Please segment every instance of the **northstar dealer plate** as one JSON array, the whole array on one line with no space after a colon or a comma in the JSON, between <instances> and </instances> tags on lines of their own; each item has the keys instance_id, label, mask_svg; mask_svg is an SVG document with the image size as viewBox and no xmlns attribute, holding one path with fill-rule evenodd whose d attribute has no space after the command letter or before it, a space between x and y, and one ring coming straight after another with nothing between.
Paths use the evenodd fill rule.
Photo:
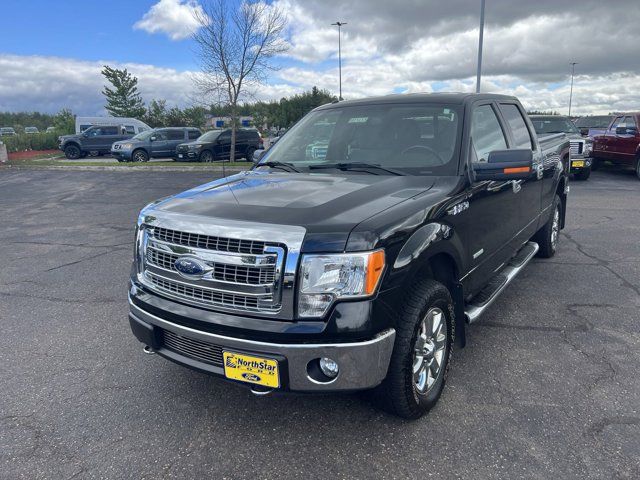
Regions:
<instances>
[{"instance_id":1,"label":"northstar dealer plate","mask_svg":"<svg viewBox=\"0 0 640 480\"><path fill-rule=\"evenodd\" d=\"M225 351L223 351L225 376L230 379L251 383L273 388L277 388L280 386L279 381L278 364L277 360Z\"/></svg>"}]
</instances>

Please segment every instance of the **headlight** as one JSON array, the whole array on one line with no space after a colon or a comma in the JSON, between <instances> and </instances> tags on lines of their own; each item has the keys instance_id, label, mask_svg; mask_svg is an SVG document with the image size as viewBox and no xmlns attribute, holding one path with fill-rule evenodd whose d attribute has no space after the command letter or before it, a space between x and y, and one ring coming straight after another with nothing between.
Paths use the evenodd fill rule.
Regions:
<instances>
[{"instance_id":1,"label":"headlight","mask_svg":"<svg viewBox=\"0 0 640 480\"><path fill-rule=\"evenodd\" d=\"M131 149L133 145L132 143L124 143L126 144L121 144L121 148L124 149Z\"/></svg>"},{"instance_id":2,"label":"headlight","mask_svg":"<svg viewBox=\"0 0 640 480\"><path fill-rule=\"evenodd\" d=\"M199 150L202 146L203 145L195 144L193 145L189 145L188 148L190 150Z\"/></svg>"},{"instance_id":3,"label":"headlight","mask_svg":"<svg viewBox=\"0 0 640 480\"><path fill-rule=\"evenodd\" d=\"M375 293L377 287L385 266L385 258L383 249L372 252L347 254L304 255L301 260L298 311L300 317L322 317L337 299L368 297Z\"/></svg>"}]
</instances>

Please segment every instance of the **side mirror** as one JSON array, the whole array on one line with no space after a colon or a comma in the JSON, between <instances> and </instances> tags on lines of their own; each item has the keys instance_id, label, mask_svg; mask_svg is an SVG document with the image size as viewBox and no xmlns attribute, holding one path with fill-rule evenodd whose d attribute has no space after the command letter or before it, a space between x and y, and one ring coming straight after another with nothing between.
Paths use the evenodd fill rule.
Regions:
<instances>
[{"instance_id":1,"label":"side mirror","mask_svg":"<svg viewBox=\"0 0 640 480\"><path fill-rule=\"evenodd\" d=\"M533 171L533 152L529 149L513 150L502 150L490 152L487 163L482 163L478 162L473 164L473 168L476 181L491 180L513 180L526 179L530 177Z\"/></svg>"},{"instance_id":2,"label":"side mirror","mask_svg":"<svg viewBox=\"0 0 640 480\"><path fill-rule=\"evenodd\" d=\"M263 149L259 149L254 151L253 156L251 160L254 163L258 163L265 153L265 150Z\"/></svg>"},{"instance_id":3,"label":"side mirror","mask_svg":"<svg viewBox=\"0 0 640 480\"><path fill-rule=\"evenodd\" d=\"M639 130L635 127L619 126L617 127L616 128L616 135L637 135Z\"/></svg>"}]
</instances>

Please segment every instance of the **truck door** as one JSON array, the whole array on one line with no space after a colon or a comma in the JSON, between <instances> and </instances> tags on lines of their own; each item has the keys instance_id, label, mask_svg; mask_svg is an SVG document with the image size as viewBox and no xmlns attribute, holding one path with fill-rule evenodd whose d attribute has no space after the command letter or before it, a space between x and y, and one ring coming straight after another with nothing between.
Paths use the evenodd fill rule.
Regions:
<instances>
[{"instance_id":1,"label":"truck door","mask_svg":"<svg viewBox=\"0 0 640 480\"><path fill-rule=\"evenodd\" d=\"M513 222L511 227L514 231L513 246L516 250L536 232L541 208L548 205L541 206L541 198L543 194L543 188L544 168L537 143L534 139L531 127L525 119L525 115L517 103L500 102L499 109L510 133L509 149L532 149L533 165L532 173L528 179L511 181L514 194L509 201L510 213ZM555 172L556 162L552 169L552 177Z\"/></svg>"},{"instance_id":2,"label":"truck door","mask_svg":"<svg viewBox=\"0 0 640 480\"><path fill-rule=\"evenodd\" d=\"M169 148L168 141L167 130L162 129L155 131L151 137L151 157L163 157L168 156Z\"/></svg>"},{"instance_id":3,"label":"truck door","mask_svg":"<svg viewBox=\"0 0 640 480\"><path fill-rule=\"evenodd\" d=\"M633 165L639 141L638 134L638 129L635 118L627 114L616 126L612 132L612 137L609 142L608 150L612 158L624 164Z\"/></svg>"},{"instance_id":4,"label":"truck door","mask_svg":"<svg viewBox=\"0 0 640 480\"><path fill-rule=\"evenodd\" d=\"M180 129L172 129L167 131L168 139L167 145L168 149L165 156L170 157L176 155L176 148L178 145L187 141L186 136L186 130Z\"/></svg>"},{"instance_id":5,"label":"truck door","mask_svg":"<svg viewBox=\"0 0 640 480\"><path fill-rule=\"evenodd\" d=\"M613 153L615 149L614 145L616 141L616 134L615 134L617 127L623 122L623 116L617 116L614 120L603 134L596 139L598 153L597 151L598 158L599 157L607 159L612 159L614 155Z\"/></svg>"},{"instance_id":6,"label":"truck door","mask_svg":"<svg viewBox=\"0 0 640 480\"><path fill-rule=\"evenodd\" d=\"M469 193L469 222L466 234L468 249L467 254L470 271L465 283L471 293L476 293L503 263L507 261L511 255L509 245L516 228L512 217L519 214L513 202L515 196L511 181L479 181L471 185ZM474 162L487 162L489 153L496 150L506 150L508 147L506 129L497 113L496 107L490 102L485 104L478 104L474 106L471 117L470 159L471 167Z\"/></svg>"}]
</instances>

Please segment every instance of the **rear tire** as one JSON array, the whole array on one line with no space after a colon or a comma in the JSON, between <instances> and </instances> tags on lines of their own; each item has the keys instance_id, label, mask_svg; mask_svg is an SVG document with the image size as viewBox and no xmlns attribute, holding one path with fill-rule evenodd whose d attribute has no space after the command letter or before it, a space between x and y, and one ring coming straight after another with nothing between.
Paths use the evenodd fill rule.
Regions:
<instances>
[{"instance_id":1,"label":"rear tire","mask_svg":"<svg viewBox=\"0 0 640 480\"><path fill-rule=\"evenodd\" d=\"M82 153L80 149L77 145L71 144L73 145L69 145L64 148L64 152L67 159L73 160L78 159L81 157Z\"/></svg>"},{"instance_id":2,"label":"rear tire","mask_svg":"<svg viewBox=\"0 0 640 480\"><path fill-rule=\"evenodd\" d=\"M245 157L246 161L251 162L253 161L253 156L256 149L252 147L249 147L246 151Z\"/></svg>"},{"instance_id":3,"label":"rear tire","mask_svg":"<svg viewBox=\"0 0 640 480\"><path fill-rule=\"evenodd\" d=\"M543 227L538 231L534 237L534 241L538 243L539 247L538 256L544 258L550 258L555 255L559 238L561 220L562 218L562 203L560 197L556 193L554 200L550 217Z\"/></svg>"},{"instance_id":4,"label":"rear tire","mask_svg":"<svg viewBox=\"0 0 640 480\"><path fill-rule=\"evenodd\" d=\"M444 285L431 279L426 279L417 282L411 287L398 318L394 348L391 358L387 375L383 382L371 392L372 398L383 410L406 419L417 419L429 411L437 402L444 388L450 361L455 331L454 310L452 297Z\"/></svg>"},{"instance_id":5,"label":"rear tire","mask_svg":"<svg viewBox=\"0 0 640 480\"><path fill-rule=\"evenodd\" d=\"M636 160L635 167L635 172L638 179L640 180L640 158L639 156Z\"/></svg>"},{"instance_id":6,"label":"rear tire","mask_svg":"<svg viewBox=\"0 0 640 480\"><path fill-rule=\"evenodd\" d=\"M591 169L591 168L585 168L587 169L583 169L578 172L574 174L574 179L582 181L586 180L590 177Z\"/></svg>"}]
</instances>

